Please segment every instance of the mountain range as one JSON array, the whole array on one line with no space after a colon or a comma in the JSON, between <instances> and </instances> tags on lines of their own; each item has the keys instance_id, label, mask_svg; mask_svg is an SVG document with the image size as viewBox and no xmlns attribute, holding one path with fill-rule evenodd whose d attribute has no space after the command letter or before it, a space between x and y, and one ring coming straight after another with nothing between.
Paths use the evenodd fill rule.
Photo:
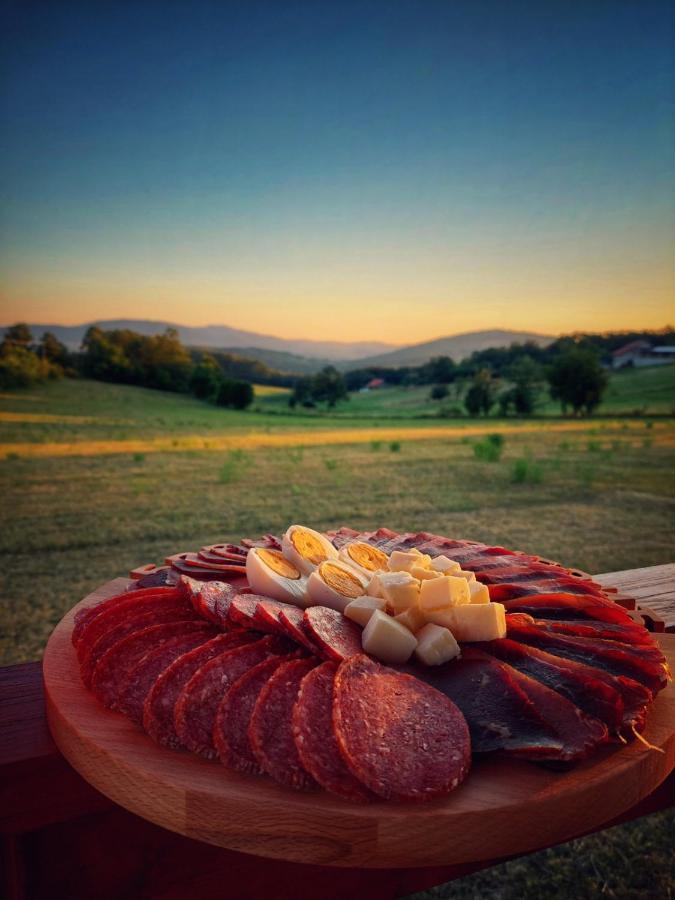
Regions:
<instances>
[{"instance_id":1,"label":"mountain range","mask_svg":"<svg viewBox=\"0 0 675 900\"><path fill-rule=\"evenodd\" d=\"M447 336L424 342L401 347L377 341L344 342L280 338L219 325L192 327L161 321L127 319L96 321L74 326L28 324L36 339L45 331L50 331L70 349L78 349L88 328L95 325L103 330L128 329L147 336L160 333L169 327L176 329L182 342L188 346L206 349L218 349L258 360L279 371L289 373L312 373L327 364L333 364L342 369L369 367L389 367L422 365L434 356L446 355L458 362L479 350L529 341L544 345L554 340L553 336L530 332L493 329Z\"/></svg>"}]
</instances>

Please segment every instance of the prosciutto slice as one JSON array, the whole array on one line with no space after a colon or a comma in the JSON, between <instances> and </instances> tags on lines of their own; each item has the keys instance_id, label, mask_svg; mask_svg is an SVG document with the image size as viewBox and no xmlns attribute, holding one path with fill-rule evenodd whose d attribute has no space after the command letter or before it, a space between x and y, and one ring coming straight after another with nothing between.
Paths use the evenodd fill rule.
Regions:
<instances>
[{"instance_id":1,"label":"prosciutto slice","mask_svg":"<svg viewBox=\"0 0 675 900\"><path fill-rule=\"evenodd\" d=\"M500 601L505 607L508 613L524 613L536 619L552 619L565 621L584 620L593 620L630 626L635 624L626 610L613 601L601 596L590 596L561 592L559 593L542 593ZM492 592L489 588L493 600Z\"/></svg>"}]
</instances>

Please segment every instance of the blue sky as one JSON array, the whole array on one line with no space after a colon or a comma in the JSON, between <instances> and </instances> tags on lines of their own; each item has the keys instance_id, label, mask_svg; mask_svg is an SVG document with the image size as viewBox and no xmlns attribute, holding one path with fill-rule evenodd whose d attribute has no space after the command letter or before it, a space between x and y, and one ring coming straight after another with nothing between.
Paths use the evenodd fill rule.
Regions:
<instances>
[{"instance_id":1,"label":"blue sky","mask_svg":"<svg viewBox=\"0 0 675 900\"><path fill-rule=\"evenodd\" d=\"M168 318L188 324L219 322L287 336L408 341L478 327L529 327L541 331L665 325L673 310L673 164L675 157L672 14L666 4L626 2L560 3L209 3L133 2L12 4L4 4L2 190L3 320L70 322L121 316Z\"/></svg>"}]
</instances>

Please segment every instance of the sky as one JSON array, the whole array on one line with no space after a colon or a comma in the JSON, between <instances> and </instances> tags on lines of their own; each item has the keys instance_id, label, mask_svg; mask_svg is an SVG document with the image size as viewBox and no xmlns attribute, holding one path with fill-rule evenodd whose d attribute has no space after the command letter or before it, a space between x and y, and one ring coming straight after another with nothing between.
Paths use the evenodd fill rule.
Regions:
<instances>
[{"instance_id":1,"label":"sky","mask_svg":"<svg viewBox=\"0 0 675 900\"><path fill-rule=\"evenodd\" d=\"M0 169L0 320L68 324L107 318L151 318L191 325L216 323L284 337L409 343L487 327L548 332L662 327L675 321L675 75L672 7L667 3L629 1L472 2L297 2L132 0L43 3L3 1Z\"/></svg>"}]
</instances>

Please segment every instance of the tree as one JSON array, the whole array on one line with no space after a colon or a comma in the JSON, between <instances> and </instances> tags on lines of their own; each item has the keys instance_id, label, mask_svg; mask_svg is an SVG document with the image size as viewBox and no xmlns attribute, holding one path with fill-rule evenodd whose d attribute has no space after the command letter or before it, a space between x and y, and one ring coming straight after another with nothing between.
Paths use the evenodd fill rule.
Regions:
<instances>
[{"instance_id":1,"label":"tree","mask_svg":"<svg viewBox=\"0 0 675 900\"><path fill-rule=\"evenodd\" d=\"M430 400L441 400L445 398L449 395L449 390L446 384L442 383L433 386L432 390L430 392Z\"/></svg>"},{"instance_id":2,"label":"tree","mask_svg":"<svg viewBox=\"0 0 675 900\"><path fill-rule=\"evenodd\" d=\"M447 356L439 356L434 358L419 368L418 375L419 384L449 384L454 380L457 374L457 367L451 358Z\"/></svg>"},{"instance_id":3,"label":"tree","mask_svg":"<svg viewBox=\"0 0 675 900\"><path fill-rule=\"evenodd\" d=\"M317 402L326 402L327 406L331 408L335 406L338 401L347 398L348 394L343 376L332 366L326 366L311 379L311 399Z\"/></svg>"},{"instance_id":4,"label":"tree","mask_svg":"<svg viewBox=\"0 0 675 900\"><path fill-rule=\"evenodd\" d=\"M490 372L486 369L482 369L475 375L467 392L464 403L468 413L473 416L482 414L487 416L491 408L494 404L496 396L496 391L494 381Z\"/></svg>"},{"instance_id":5,"label":"tree","mask_svg":"<svg viewBox=\"0 0 675 900\"><path fill-rule=\"evenodd\" d=\"M531 356L521 355L515 359L506 372L508 378L514 383L514 387L507 394L509 402L513 404L515 411L518 415L530 415L534 410L538 384L543 376L541 367Z\"/></svg>"},{"instance_id":6,"label":"tree","mask_svg":"<svg viewBox=\"0 0 675 900\"><path fill-rule=\"evenodd\" d=\"M190 391L199 399L203 400L220 402L220 390L224 380L219 367L213 358L205 354L199 364L193 369L189 384Z\"/></svg>"},{"instance_id":7,"label":"tree","mask_svg":"<svg viewBox=\"0 0 675 900\"><path fill-rule=\"evenodd\" d=\"M216 400L218 406L232 407L236 409L243 409L249 406L253 402L254 396L253 386L249 383L241 380L227 379L222 379Z\"/></svg>"},{"instance_id":8,"label":"tree","mask_svg":"<svg viewBox=\"0 0 675 900\"><path fill-rule=\"evenodd\" d=\"M563 414L571 406L576 416L583 411L588 415L598 406L608 382L608 376L599 364L596 354L592 351L580 348L572 348L563 353L553 364L548 373L551 398L560 401Z\"/></svg>"},{"instance_id":9,"label":"tree","mask_svg":"<svg viewBox=\"0 0 675 900\"><path fill-rule=\"evenodd\" d=\"M65 345L58 340L51 332L44 332L41 338L38 351L41 358L64 369L70 361L70 355Z\"/></svg>"},{"instance_id":10,"label":"tree","mask_svg":"<svg viewBox=\"0 0 675 900\"><path fill-rule=\"evenodd\" d=\"M28 348L34 339L28 325L24 323L18 323L6 328L2 344L11 344Z\"/></svg>"}]
</instances>

